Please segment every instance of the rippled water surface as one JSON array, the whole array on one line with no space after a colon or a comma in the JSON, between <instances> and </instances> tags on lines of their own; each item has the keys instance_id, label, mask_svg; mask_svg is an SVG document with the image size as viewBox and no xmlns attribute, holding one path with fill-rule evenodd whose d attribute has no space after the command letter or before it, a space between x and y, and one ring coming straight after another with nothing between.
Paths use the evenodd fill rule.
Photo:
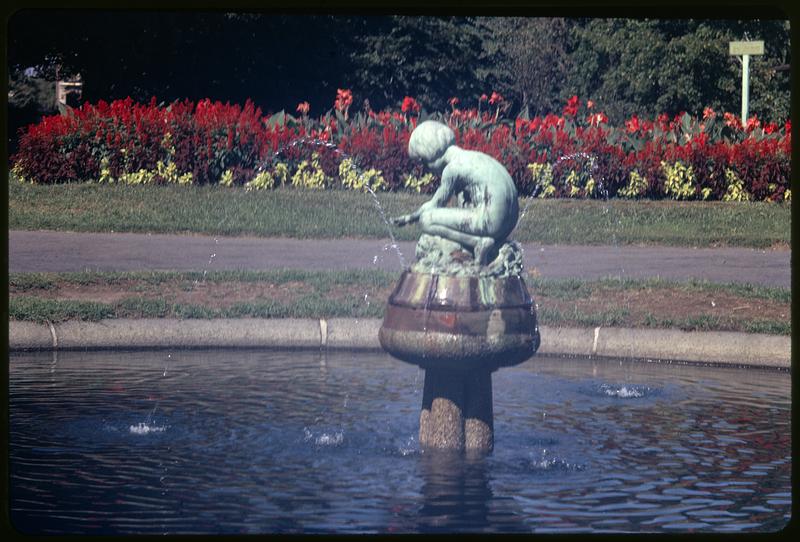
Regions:
<instances>
[{"instance_id":1,"label":"rippled water surface","mask_svg":"<svg viewBox=\"0 0 800 542\"><path fill-rule=\"evenodd\" d=\"M776 531L787 525L791 507L790 375L784 372L604 361L540 358L494 373L495 451L486 458L420 451L416 438L424 372L380 354L242 351L109 352L12 354L10 358L10 517L23 533L58 533L487 532L591 532Z\"/></svg>"}]
</instances>

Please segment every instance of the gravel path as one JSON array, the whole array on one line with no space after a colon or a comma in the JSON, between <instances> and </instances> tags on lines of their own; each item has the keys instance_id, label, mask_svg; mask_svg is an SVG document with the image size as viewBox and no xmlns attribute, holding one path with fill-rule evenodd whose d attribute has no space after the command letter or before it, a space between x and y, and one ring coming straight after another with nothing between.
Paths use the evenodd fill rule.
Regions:
<instances>
[{"instance_id":1,"label":"gravel path","mask_svg":"<svg viewBox=\"0 0 800 542\"><path fill-rule=\"evenodd\" d=\"M352 268L374 268L393 271L401 270L400 257L383 239L302 240L281 238L271 238L119 233L81 233L42 231L10 231L9 236L9 272L123 271L146 270L209 270L291 268L318 270L338 270ZM772 286L791 287L791 251L734 248L702 249L663 247L546 245L528 243L524 245L526 267L546 278L572 278L593 279L607 276L635 278L660 277L668 279L698 278L716 282L746 282ZM401 242L399 248L407 264L414 261L414 242Z\"/></svg>"}]
</instances>

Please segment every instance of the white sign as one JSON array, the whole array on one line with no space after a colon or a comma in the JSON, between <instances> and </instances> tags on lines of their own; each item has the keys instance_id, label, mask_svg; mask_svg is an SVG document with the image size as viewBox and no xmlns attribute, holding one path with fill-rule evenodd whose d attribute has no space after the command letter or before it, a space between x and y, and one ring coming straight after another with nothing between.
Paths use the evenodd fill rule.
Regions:
<instances>
[{"instance_id":1,"label":"white sign","mask_svg":"<svg viewBox=\"0 0 800 542\"><path fill-rule=\"evenodd\" d=\"M735 41L729 43L729 55L764 55L764 41Z\"/></svg>"},{"instance_id":2,"label":"white sign","mask_svg":"<svg viewBox=\"0 0 800 542\"><path fill-rule=\"evenodd\" d=\"M747 125L748 113L749 91L749 64L751 55L764 55L764 42L760 40L756 41L739 41L729 42L729 51L730 55L741 56L742 70L742 97L741 120L743 125Z\"/></svg>"}]
</instances>

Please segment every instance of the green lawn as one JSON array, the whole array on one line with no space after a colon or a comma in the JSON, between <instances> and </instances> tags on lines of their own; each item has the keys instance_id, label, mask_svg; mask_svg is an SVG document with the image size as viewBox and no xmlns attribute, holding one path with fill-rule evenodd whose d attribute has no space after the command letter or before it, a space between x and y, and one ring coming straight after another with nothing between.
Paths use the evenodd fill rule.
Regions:
<instances>
[{"instance_id":1,"label":"green lawn","mask_svg":"<svg viewBox=\"0 0 800 542\"><path fill-rule=\"evenodd\" d=\"M284 236L297 238L388 237L387 228L370 194L353 191L333 190L320 191L287 189L254 192L217 186L136 186L77 184L43 186L22 184L12 178L9 182L9 229L29 230L176 233L187 232L220 235ZM522 200L520 208L527 209L512 237L518 240L555 244L589 244L596 245L641 244L707 247L712 246L737 246L763 248L788 245L790 241L791 207L787 204L653 201L541 200ZM378 198L386 215L393 216L411 211L427 198L416 194L379 193ZM418 226L391 229L399 240L413 240L419 236Z\"/></svg>"},{"instance_id":2,"label":"green lawn","mask_svg":"<svg viewBox=\"0 0 800 542\"><path fill-rule=\"evenodd\" d=\"M266 271L220 271L216 272L12 273L9 278L9 315L11 319L41 322L56 322L73 319L94 321L106 318L230 318L248 317L277 318L287 317L316 318L344 317L380 318L399 274L373 270L341 271L270 270ZM589 327L608 326L756 332L791 335L791 289L738 284L716 284L703 281L671 281L660 279L608 279L589 281L528 277L528 288L538 305L540 323L551 326Z\"/></svg>"}]
</instances>

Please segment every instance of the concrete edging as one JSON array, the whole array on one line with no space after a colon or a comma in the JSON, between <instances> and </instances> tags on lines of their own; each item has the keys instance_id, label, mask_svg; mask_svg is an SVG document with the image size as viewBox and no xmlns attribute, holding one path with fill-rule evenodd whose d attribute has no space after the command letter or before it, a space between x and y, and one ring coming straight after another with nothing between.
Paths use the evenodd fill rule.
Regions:
<instances>
[{"instance_id":1,"label":"concrete edging","mask_svg":"<svg viewBox=\"0 0 800 542\"><path fill-rule=\"evenodd\" d=\"M382 321L377 319L333 318L325 320L309 319L264 319L245 318L212 320L142 319L112 319L95 322L71 321L55 324L39 324L16 321L9 321L9 347L11 351L34 350L73 350L77 349L245 347L356 349L379 350L378 333ZM791 337L731 332L690 332L668 329L640 329L605 327L591 328L560 328L540 326L542 341L539 354L610 357L789 368L791 364Z\"/></svg>"}]
</instances>

